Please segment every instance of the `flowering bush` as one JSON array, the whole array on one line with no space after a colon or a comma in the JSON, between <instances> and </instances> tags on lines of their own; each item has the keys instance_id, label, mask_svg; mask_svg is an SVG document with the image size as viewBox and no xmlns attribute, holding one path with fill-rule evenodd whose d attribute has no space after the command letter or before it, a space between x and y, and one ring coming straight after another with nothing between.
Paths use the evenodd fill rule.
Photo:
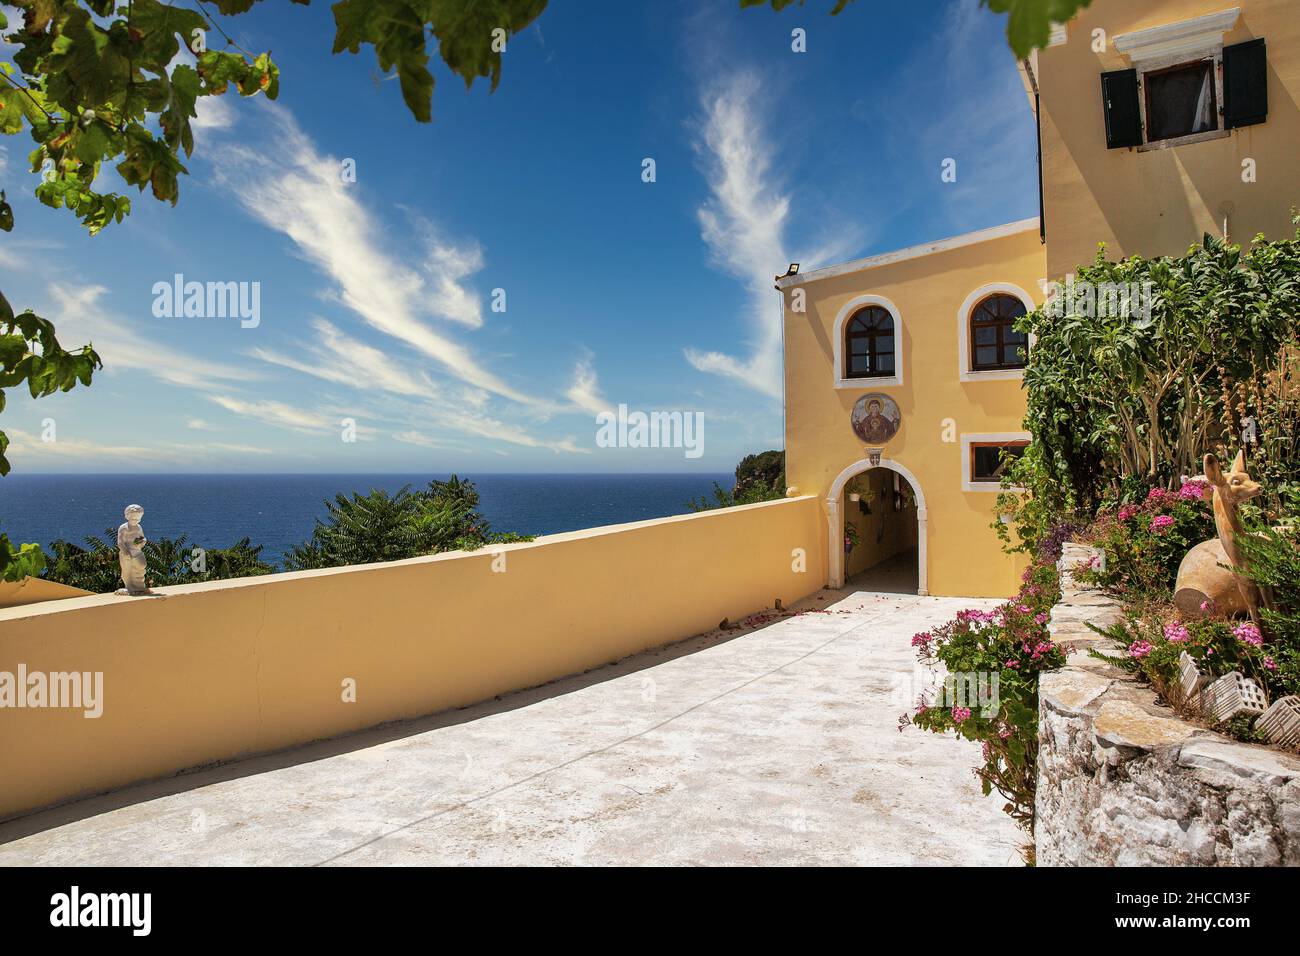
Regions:
<instances>
[{"instance_id":1,"label":"flowering bush","mask_svg":"<svg viewBox=\"0 0 1300 956\"><path fill-rule=\"evenodd\" d=\"M982 745L982 764L974 770L987 796L994 788L1008 800L1003 809L1030 832L1033 826L1036 773L1038 706L1038 673L1064 665L1065 655L1051 639L1046 627L1051 606L1060 598L1059 578L1052 563L1036 563L1026 570L1019 595L992 611L966 610L942 626L915 635L912 642L924 664L943 663L949 675L972 674L997 690L988 700L919 700L915 712L901 717L900 729L910 724L939 734L950 730Z\"/></svg>"},{"instance_id":2,"label":"flowering bush","mask_svg":"<svg viewBox=\"0 0 1300 956\"><path fill-rule=\"evenodd\" d=\"M1253 623L1213 617L1190 621L1179 620L1172 608L1156 605L1130 608L1125 620L1103 633L1126 650L1118 657L1095 651L1090 653L1150 682L1166 701L1177 708L1196 712L1196 706L1183 699L1179 675L1180 654L1185 651L1195 660L1202 673L1212 679L1234 670L1254 679L1271 699L1300 691L1295 672L1280 666L1279 659L1290 660L1286 648L1277 646Z\"/></svg>"},{"instance_id":3,"label":"flowering bush","mask_svg":"<svg viewBox=\"0 0 1300 956\"><path fill-rule=\"evenodd\" d=\"M1177 492L1158 487L1151 488L1142 500L1122 504L1114 511L1103 511L1085 537L1106 552L1106 571L1086 570L1080 574L1081 579L1133 597L1152 599L1167 598L1171 592L1180 562L1191 547L1215 535L1212 512L1210 486L1203 479L1193 478L1184 482Z\"/></svg>"}]
</instances>

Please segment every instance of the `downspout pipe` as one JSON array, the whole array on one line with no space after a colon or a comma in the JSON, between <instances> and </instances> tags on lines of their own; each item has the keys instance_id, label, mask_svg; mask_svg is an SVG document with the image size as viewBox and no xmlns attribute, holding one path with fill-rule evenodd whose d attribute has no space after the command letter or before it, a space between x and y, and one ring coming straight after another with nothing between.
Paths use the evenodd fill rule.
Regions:
<instances>
[{"instance_id":1,"label":"downspout pipe","mask_svg":"<svg viewBox=\"0 0 1300 956\"><path fill-rule=\"evenodd\" d=\"M1033 68L1033 64L1030 58L1026 58L1022 61L1023 67L1032 87L1034 96L1034 110L1036 126L1036 155L1038 182L1038 189L1040 232L1040 242L1045 244L1046 239L1045 220L1044 182L1042 140L1041 101L1039 84Z\"/></svg>"}]
</instances>

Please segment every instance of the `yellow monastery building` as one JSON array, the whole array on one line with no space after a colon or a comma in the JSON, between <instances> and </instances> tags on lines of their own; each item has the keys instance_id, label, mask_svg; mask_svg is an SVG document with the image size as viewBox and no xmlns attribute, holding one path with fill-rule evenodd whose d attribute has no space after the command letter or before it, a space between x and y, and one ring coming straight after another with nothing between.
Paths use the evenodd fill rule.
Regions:
<instances>
[{"instance_id":1,"label":"yellow monastery building","mask_svg":"<svg viewBox=\"0 0 1300 956\"><path fill-rule=\"evenodd\" d=\"M817 495L826 520L825 557L829 585L871 584L873 574L904 568L918 594L1000 596L1014 592L1024 561L1005 554L990 528L1005 455L1027 442L1022 372L1029 343L1013 327L1014 318L1044 302L1044 288L1093 260L1102 241L1109 257L1181 255L1206 232L1244 243L1260 232L1273 239L1292 235L1291 208L1300 203L1297 168L1300 158L1300 5L1294 0L1242 0L1229 7L1213 0L1095 0L1072 21L1055 29L1050 46L1020 63L1022 78L1039 128L1042 216L1037 218L777 279L784 301L787 480L792 495Z\"/></svg>"}]
</instances>

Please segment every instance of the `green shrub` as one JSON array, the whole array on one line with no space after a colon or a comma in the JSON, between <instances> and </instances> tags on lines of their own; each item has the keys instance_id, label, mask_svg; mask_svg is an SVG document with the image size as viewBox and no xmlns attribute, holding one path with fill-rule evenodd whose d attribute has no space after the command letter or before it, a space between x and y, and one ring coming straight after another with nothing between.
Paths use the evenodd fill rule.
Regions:
<instances>
[{"instance_id":1,"label":"green shrub","mask_svg":"<svg viewBox=\"0 0 1300 956\"><path fill-rule=\"evenodd\" d=\"M772 450L746 456L735 468L736 481L733 490L727 490L715 482L710 497L703 497L689 501L686 506L692 511L699 512L781 499L785 496L784 451Z\"/></svg>"},{"instance_id":2,"label":"green shrub","mask_svg":"<svg viewBox=\"0 0 1300 956\"><path fill-rule=\"evenodd\" d=\"M974 770L986 796L996 789L1007 801L1003 809L1029 832L1033 830L1038 738L1038 674L1064 665L1065 654L1052 640L1046 629L1050 608L1060 598L1059 578L1052 564L1039 562L1026 570L1019 595L992 611L964 610L951 622L912 637L920 660L928 666L940 661L950 675L973 674L990 684L995 675L997 693L989 707L962 706L960 701L919 700L915 712L900 718L900 729L909 724L937 733L952 731L963 738L981 743L983 763Z\"/></svg>"},{"instance_id":3,"label":"green shrub","mask_svg":"<svg viewBox=\"0 0 1300 956\"><path fill-rule=\"evenodd\" d=\"M1210 486L1198 479L1192 479L1182 485L1177 493L1158 487L1152 488L1137 501L1125 502L1112 511L1107 508L1081 537L1089 543L1104 550L1106 555L1105 570L1084 569L1079 578L1124 595L1129 599L1157 600L1171 597L1179 565L1190 548L1216 534L1210 502Z\"/></svg>"},{"instance_id":4,"label":"green shrub","mask_svg":"<svg viewBox=\"0 0 1300 956\"><path fill-rule=\"evenodd\" d=\"M1180 476L1200 473L1203 453L1234 450L1247 416L1254 421L1263 479L1274 485L1300 482L1300 355L1296 348L1295 317L1300 308L1300 234L1277 242L1258 236L1247 250L1208 236L1183 257L1104 259L1104 247L1093 264L1079 267L1075 285L1150 288L1150 313L1097 308L1087 297L1057 296L1064 306L1045 305L1021 318L1016 328L1034 336L1023 379L1027 399L1025 427L1034 437L1024 454L1008 468L995 529L1011 549L1033 552L1039 540L1063 520L1088 524L1106 501L1125 501L1134 483L1176 490Z\"/></svg>"}]
</instances>

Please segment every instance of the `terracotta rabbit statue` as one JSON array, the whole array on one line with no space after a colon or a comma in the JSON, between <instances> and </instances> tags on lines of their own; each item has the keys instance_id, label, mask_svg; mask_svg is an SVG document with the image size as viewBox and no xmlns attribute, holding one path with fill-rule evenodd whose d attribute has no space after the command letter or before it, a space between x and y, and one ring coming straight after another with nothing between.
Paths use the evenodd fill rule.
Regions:
<instances>
[{"instance_id":1,"label":"terracotta rabbit statue","mask_svg":"<svg viewBox=\"0 0 1300 956\"><path fill-rule=\"evenodd\" d=\"M1226 565L1240 569L1246 567L1234 540L1241 530L1237 509L1239 504L1260 494L1261 486L1247 475L1243 451L1239 452L1228 471L1224 472L1216 456L1207 453L1203 460L1205 476L1213 489L1213 510L1218 537L1201 543L1191 548L1179 566L1173 602L1185 616L1196 617L1212 610L1225 614L1246 613L1257 622L1260 597L1257 587L1245 576L1222 567Z\"/></svg>"}]
</instances>

